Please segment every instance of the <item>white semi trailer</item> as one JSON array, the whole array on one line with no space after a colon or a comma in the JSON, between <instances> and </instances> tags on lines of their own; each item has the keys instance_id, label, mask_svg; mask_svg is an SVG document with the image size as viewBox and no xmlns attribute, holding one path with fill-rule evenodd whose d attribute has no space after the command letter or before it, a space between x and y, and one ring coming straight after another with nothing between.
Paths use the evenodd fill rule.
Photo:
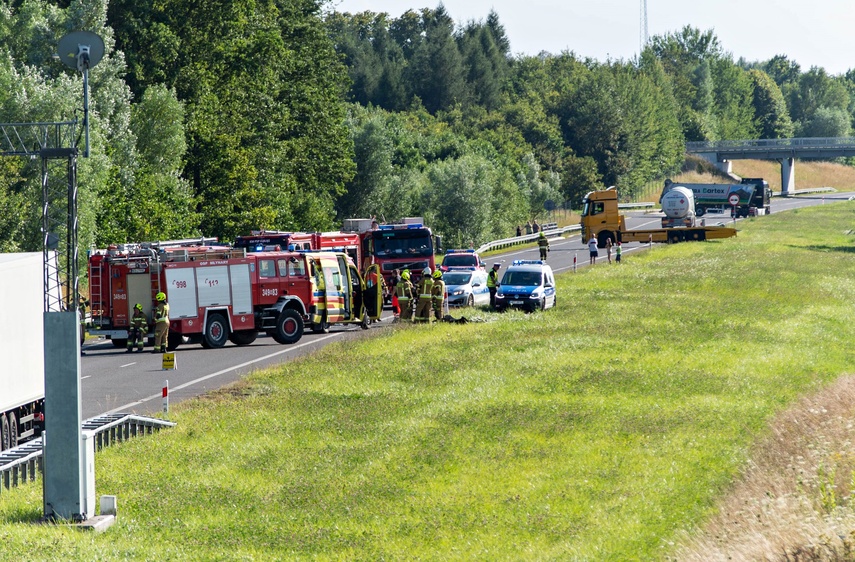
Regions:
<instances>
[{"instance_id":1,"label":"white semi trailer","mask_svg":"<svg viewBox=\"0 0 855 562\"><path fill-rule=\"evenodd\" d=\"M4 363L0 371L0 450L5 450L40 434L44 418L44 326L43 315L45 303L43 268L43 255L39 253L0 253L0 301L3 307L3 316L0 320L0 355Z\"/></svg>"}]
</instances>

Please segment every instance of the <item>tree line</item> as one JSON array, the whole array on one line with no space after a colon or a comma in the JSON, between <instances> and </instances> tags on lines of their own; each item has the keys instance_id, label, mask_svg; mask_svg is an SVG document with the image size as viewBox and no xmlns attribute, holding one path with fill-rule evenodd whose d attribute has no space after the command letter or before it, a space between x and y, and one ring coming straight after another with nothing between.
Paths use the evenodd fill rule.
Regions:
<instances>
[{"instance_id":1,"label":"tree line","mask_svg":"<svg viewBox=\"0 0 855 562\"><path fill-rule=\"evenodd\" d=\"M1 0L0 13L0 122L62 122L81 112L81 77L51 59L60 36L82 28L100 34L108 48L104 58L90 73L92 157L79 160L81 245L206 235L229 240L252 229L328 230L345 218L375 216L384 220L420 215L452 244L461 245L509 235L517 224L543 216L548 208L577 206L585 192L613 184L628 198L646 183L676 172L684 162L684 141L849 135L855 109L855 73L832 76L816 66L806 71L782 54L764 62L734 59L712 32L689 27L653 38L641 54L632 60L592 60L568 52L515 55L497 13L458 26L442 5L400 14L331 12L327 0L29 0ZM40 250L40 163L6 157L0 161L0 251Z\"/></svg>"}]
</instances>

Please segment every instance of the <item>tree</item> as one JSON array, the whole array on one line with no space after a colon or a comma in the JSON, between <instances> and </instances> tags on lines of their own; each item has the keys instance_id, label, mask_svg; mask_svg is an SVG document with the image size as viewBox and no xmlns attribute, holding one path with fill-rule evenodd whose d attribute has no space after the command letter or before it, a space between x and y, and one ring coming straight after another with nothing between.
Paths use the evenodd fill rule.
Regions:
<instances>
[{"instance_id":1,"label":"tree","mask_svg":"<svg viewBox=\"0 0 855 562\"><path fill-rule=\"evenodd\" d=\"M770 76L763 71L754 69L748 72L753 84L753 102L756 124L760 138L767 139L792 138L794 131L794 127L789 115L786 104L780 89Z\"/></svg>"},{"instance_id":2,"label":"tree","mask_svg":"<svg viewBox=\"0 0 855 562\"><path fill-rule=\"evenodd\" d=\"M814 111L813 116L810 120L804 123L800 132L800 136L809 137L848 137L851 132L851 117L848 112L838 108L832 108L821 106Z\"/></svg>"},{"instance_id":3,"label":"tree","mask_svg":"<svg viewBox=\"0 0 855 562\"><path fill-rule=\"evenodd\" d=\"M466 86L463 62L454 35L454 24L441 4L426 20L426 30L424 39L414 52L407 76L412 85L414 94L419 97L427 110L432 113L439 110L451 108L454 104L466 102Z\"/></svg>"}]
</instances>

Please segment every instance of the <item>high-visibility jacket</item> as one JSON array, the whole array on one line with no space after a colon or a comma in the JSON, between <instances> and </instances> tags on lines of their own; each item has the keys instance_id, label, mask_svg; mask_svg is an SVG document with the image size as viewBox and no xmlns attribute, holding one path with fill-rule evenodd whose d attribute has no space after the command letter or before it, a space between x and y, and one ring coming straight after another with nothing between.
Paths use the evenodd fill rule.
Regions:
<instances>
[{"instance_id":1,"label":"high-visibility jacket","mask_svg":"<svg viewBox=\"0 0 855 562\"><path fill-rule=\"evenodd\" d=\"M444 299L445 289L445 285L442 279L436 279L433 281L432 292L432 297L434 308L441 306Z\"/></svg>"},{"instance_id":2,"label":"high-visibility jacket","mask_svg":"<svg viewBox=\"0 0 855 562\"><path fill-rule=\"evenodd\" d=\"M147 330L148 324L148 320L144 313L140 311L135 310L131 320L131 328L139 330L144 334Z\"/></svg>"},{"instance_id":3,"label":"high-visibility jacket","mask_svg":"<svg viewBox=\"0 0 855 562\"><path fill-rule=\"evenodd\" d=\"M419 283L418 287L419 299L422 299L430 301L432 298L432 290L434 282L430 276L425 275Z\"/></svg>"},{"instance_id":4,"label":"high-visibility jacket","mask_svg":"<svg viewBox=\"0 0 855 562\"><path fill-rule=\"evenodd\" d=\"M487 282L486 284L488 288L493 288L497 287L498 283L498 271L492 269L488 274L487 278Z\"/></svg>"},{"instance_id":5,"label":"high-visibility jacket","mask_svg":"<svg viewBox=\"0 0 855 562\"><path fill-rule=\"evenodd\" d=\"M548 249L549 247L549 243L547 238L543 237L542 237L538 239L538 246L542 249L544 248Z\"/></svg>"},{"instance_id":6,"label":"high-visibility jacket","mask_svg":"<svg viewBox=\"0 0 855 562\"><path fill-rule=\"evenodd\" d=\"M164 302L159 302L155 311L154 318L156 323L164 323L169 324L169 307L168 303Z\"/></svg>"},{"instance_id":7,"label":"high-visibility jacket","mask_svg":"<svg viewBox=\"0 0 855 562\"><path fill-rule=\"evenodd\" d=\"M409 280L401 278L398 282L396 286L396 294L399 301L409 301L413 296L413 285Z\"/></svg>"}]
</instances>

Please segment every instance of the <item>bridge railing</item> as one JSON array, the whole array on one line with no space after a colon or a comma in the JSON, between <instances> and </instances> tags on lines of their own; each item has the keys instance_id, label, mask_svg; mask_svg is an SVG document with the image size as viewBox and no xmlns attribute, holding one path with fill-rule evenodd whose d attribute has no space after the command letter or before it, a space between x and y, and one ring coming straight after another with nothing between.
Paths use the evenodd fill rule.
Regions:
<instances>
[{"instance_id":1,"label":"bridge railing","mask_svg":"<svg viewBox=\"0 0 855 562\"><path fill-rule=\"evenodd\" d=\"M717 150L734 149L753 149L762 150L778 148L798 148L802 149L815 148L824 148L828 149L841 148L855 148L855 137L808 137L806 138L771 139L735 140L711 141L695 141L686 143L686 151L692 153L713 152Z\"/></svg>"}]
</instances>

